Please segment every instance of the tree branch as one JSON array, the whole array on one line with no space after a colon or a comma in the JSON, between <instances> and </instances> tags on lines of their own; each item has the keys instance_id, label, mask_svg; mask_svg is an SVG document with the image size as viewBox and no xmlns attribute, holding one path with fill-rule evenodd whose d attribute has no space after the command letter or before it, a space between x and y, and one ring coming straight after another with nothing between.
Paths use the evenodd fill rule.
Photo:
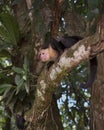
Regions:
<instances>
[{"instance_id":1,"label":"tree branch","mask_svg":"<svg viewBox=\"0 0 104 130\"><path fill-rule=\"evenodd\" d=\"M37 123L36 122L37 119L38 121L40 116L41 118L43 114L47 108L50 104L51 102L53 93L55 89L61 81L66 74L83 61L90 59L91 57L96 55L102 51L104 51L104 47L103 42L99 42L99 37L98 35L94 35L90 37L88 37L86 38L78 42L78 43L67 50L66 50L60 58L60 60L55 62L55 63L49 70L45 69L43 69L43 70L39 77L38 82L36 93L35 102L34 101L33 111L35 111L34 114L33 118L33 122ZM99 45L100 47L98 48L97 46ZM96 46L97 48L95 49Z\"/></svg>"}]
</instances>

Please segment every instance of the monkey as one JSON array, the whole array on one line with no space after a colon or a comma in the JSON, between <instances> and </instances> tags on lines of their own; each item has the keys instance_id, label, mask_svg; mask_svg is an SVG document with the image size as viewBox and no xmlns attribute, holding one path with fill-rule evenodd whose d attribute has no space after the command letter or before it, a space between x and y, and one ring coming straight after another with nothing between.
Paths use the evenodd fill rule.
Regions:
<instances>
[{"instance_id":1,"label":"monkey","mask_svg":"<svg viewBox=\"0 0 104 130\"><path fill-rule=\"evenodd\" d=\"M82 37L78 36L63 36L60 40L60 41L55 40L57 39L51 38L51 41L50 39L49 44L45 46L44 45L40 51L40 59L42 62L53 61L59 57L64 51L65 49L69 48L75 44L80 40L82 40Z\"/></svg>"},{"instance_id":2,"label":"monkey","mask_svg":"<svg viewBox=\"0 0 104 130\"><path fill-rule=\"evenodd\" d=\"M65 50L65 49L69 48L74 45L79 41L83 39L82 37L78 36L62 36L59 41L53 38L51 38L50 43L49 41L48 45L42 47L42 49L40 51L40 60L43 62L48 62L48 68L60 57ZM90 68L90 72L88 80L86 84L81 83L80 86L82 88L87 88L91 87L95 79L97 70L97 59L98 58L94 57L93 58L89 60L90 66L89 64Z\"/></svg>"}]
</instances>

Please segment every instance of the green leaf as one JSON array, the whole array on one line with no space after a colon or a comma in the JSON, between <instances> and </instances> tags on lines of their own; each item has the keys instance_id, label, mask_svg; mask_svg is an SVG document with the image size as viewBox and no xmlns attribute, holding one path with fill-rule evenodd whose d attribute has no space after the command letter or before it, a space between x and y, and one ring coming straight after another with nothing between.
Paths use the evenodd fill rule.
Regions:
<instances>
[{"instance_id":1,"label":"green leaf","mask_svg":"<svg viewBox=\"0 0 104 130\"><path fill-rule=\"evenodd\" d=\"M20 77L20 75L16 75L15 80L15 82L18 88L19 87L20 88L23 84L24 81L23 78Z\"/></svg>"},{"instance_id":2,"label":"green leaf","mask_svg":"<svg viewBox=\"0 0 104 130\"><path fill-rule=\"evenodd\" d=\"M25 55L24 61L23 68L26 74L29 72L29 62L26 56Z\"/></svg>"},{"instance_id":3,"label":"green leaf","mask_svg":"<svg viewBox=\"0 0 104 130\"><path fill-rule=\"evenodd\" d=\"M9 87L5 90L5 91L3 95L4 98L10 91L12 87L13 86Z\"/></svg>"},{"instance_id":4,"label":"green leaf","mask_svg":"<svg viewBox=\"0 0 104 130\"><path fill-rule=\"evenodd\" d=\"M18 83L17 87L16 94L18 94L22 87L24 83L24 80L22 78L18 81L17 85Z\"/></svg>"},{"instance_id":5,"label":"green leaf","mask_svg":"<svg viewBox=\"0 0 104 130\"><path fill-rule=\"evenodd\" d=\"M2 40L8 42L6 43L11 43L11 39L9 34L7 30L2 26L0 26L0 37Z\"/></svg>"},{"instance_id":6,"label":"green leaf","mask_svg":"<svg viewBox=\"0 0 104 130\"><path fill-rule=\"evenodd\" d=\"M19 42L20 38L20 32L18 23L14 16L8 13L1 13L0 16L0 20L1 24L0 28L1 26L0 33L0 37L6 41L7 42L12 43L10 44L15 45Z\"/></svg>"},{"instance_id":7,"label":"green leaf","mask_svg":"<svg viewBox=\"0 0 104 130\"><path fill-rule=\"evenodd\" d=\"M0 90L2 88L8 88L12 87L12 84L1 84L0 86Z\"/></svg>"},{"instance_id":8,"label":"green leaf","mask_svg":"<svg viewBox=\"0 0 104 130\"><path fill-rule=\"evenodd\" d=\"M12 84L1 84L0 87L0 94L1 94L5 93L4 94L8 92L6 91L10 92L8 91L13 87Z\"/></svg>"},{"instance_id":9,"label":"green leaf","mask_svg":"<svg viewBox=\"0 0 104 130\"><path fill-rule=\"evenodd\" d=\"M16 75L15 78L15 82L17 86L19 86L21 78L20 75Z\"/></svg>"},{"instance_id":10,"label":"green leaf","mask_svg":"<svg viewBox=\"0 0 104 130\"><path fill-rule=\"evenodd\" d=\"M13 71L19 74L23 74L23 70L24 71L22 68L16 67L11 68L13 69Z\"/></svg>"},{"instance_id":11,"label":"green leaf","mask_svg":"<svg viewBox=\"0 0 104 130\"><path fill-rule=\"evenodd\" d=\"M27 93L29 94L29 87L27 83L24 83L25 87Z\"/></svg>"},{"instance_id":12,"label":"green leaf","mask_svg":"<svg viewBox=\"0 0 104 130\"><path fill-rule=\"evenodd\" d=\"M26 82L27 78L27 75L25 74L24 73L23 78Z\"/></svg>"},{"instance_id":13,"label":"green leaf","mask_svg":"<svg viewBox=\"0 0 104 130\"><path fill-rule=\"evenodd\" d=\"M8 105L12 99L15 93L15 91L16 90L12 91L6 102L6 105Z\"/></svg>"},{"instance_id":14,"label":"green leaf","mask_svg":"<svg viewBox=\"0 0 104 130\"><path fill-rule=\"evenodd\" d=\"M9 44L4 41L3 42L0 38L0 51L10 48L12 48L12 45Z\"/></svg>"}]
</instances>

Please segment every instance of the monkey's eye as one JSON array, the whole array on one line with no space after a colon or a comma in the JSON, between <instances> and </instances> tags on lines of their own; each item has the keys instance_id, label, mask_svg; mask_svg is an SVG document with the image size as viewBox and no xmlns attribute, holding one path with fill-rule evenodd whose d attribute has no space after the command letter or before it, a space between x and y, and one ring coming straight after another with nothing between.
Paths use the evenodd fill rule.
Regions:
<instances>
[{"instance_id":1,"label":"monkey's eye","mask_svg":"<svg viewBox=\"0 0 104 130\"><path fill-rule=\"evenodd\" d=\"M42 56L40 55L44 55L44 53L40 53L39 55Z\"/></svg>"}]
</instances>

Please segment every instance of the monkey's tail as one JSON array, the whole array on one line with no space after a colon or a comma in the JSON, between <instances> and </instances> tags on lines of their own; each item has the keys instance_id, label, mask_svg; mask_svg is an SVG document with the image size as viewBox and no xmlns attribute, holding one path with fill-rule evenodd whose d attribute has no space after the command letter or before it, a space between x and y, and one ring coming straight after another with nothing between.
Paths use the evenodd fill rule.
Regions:
<instances>
[{"instance_id":1,"label":"monkey's tail","mask_svg":"<svg viewBox=\"0 0 104 130\"><path fill-rule=\"evenodd\" d=\"M87 88L91 87L96 77L97 69L97 58L95 57L91 59L90 60L90 72L88 78L89 76L87 83L85 84L82 83L80 86L82 88Z\"/></svg>"}]
</instances>

